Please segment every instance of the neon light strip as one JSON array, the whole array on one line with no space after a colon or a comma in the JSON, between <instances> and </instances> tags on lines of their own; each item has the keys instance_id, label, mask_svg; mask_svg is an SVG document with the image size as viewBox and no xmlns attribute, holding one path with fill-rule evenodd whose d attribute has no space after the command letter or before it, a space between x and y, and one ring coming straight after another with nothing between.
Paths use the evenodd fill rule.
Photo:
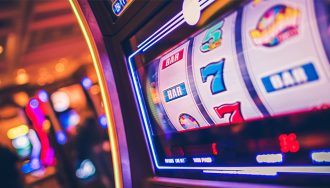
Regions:
<instances>
[{"instance_id":1,"label":"neon light strip","mask_svg":"<svg viewBox=\"0 0 330 188\"><path fill-rule=\"evenodd\" d=\"M149 46L145 46L151 42L149 42L141 47L142 51L144 52L146 51L155 44L166 36L174 30L180 26L184 23L185 23L185 21L182 17L183 21L182 19L179 23L176 22L172 23L169 27L173 25L174 23L178 23L171 28L171 29L166 32L165 33L166 29L164 30L155 37L155 38L158 37L156 40L154 38L152 41L154 40L156 41L152 42ZM208 6L214 2L216 0L207 0L205 1L200 3L201 5L201 10L205 9ZM159 35L162 34L161 36ZM180 20L179 18L178 20Z\"/></svg>"},{"instance_id":2,"label":"neon light strip","mask_svg":"<svg viewBox=\"0 0 330 188\"><path fill-rule=\"evenodd\" d=\"M182 11L180 12L166 23L160 28L156 31L150 36L136 47L141 48L142 46L143 45L151 39L159 32L160 32L171 23L178 19L179 18L183 18L183 14Z\"/></svg>"},{"instance_id":3,"label":"neon light strip","mask_svg":"<svg viewBox=\"0 0 330 188\"><path fill-rule=\"evenodd\" d=\"M183 17L183 12L181 11L171 19L160 28L157 30L150 36L137 46L139 48L143 48L142 45L143 45L150 40L159 32L164 31L162 30L167 30L169 26L168 25L178 19L184 18ZM199 3L201 7L203 6L205 2L208 2L208 0L199 0L200 3ZM211 0L211 4L213 1L215 0ZM164 29L165 28L167 29Z\"/></svg>"},{"instance_id":4,"label":"neon light strip","mask_svg":"<svg viewBox=\"0 0 330 188\"><path fill-rule=\"evenodd\" d=\"M146 128L148 141L151 146L150 149L151 147L152 156L156 166L156 168L160 168L158 161L156 158L156 154L154 148L154 144L152 141L151 134L149 128L151 128L147 125L149 125L148 120L146 113L146 109L144 105L143 100L141 96L142 95L140 90L139 89L137 80L138 78L136 74L135 76L135 71L134 71L132 59L140 50L138 50L131 55L129 56L128 61L130 72L131 74L134 87L135 94L137 97L139 108L141 109L140 112L141 113L143 122Z\"/></svg>"},{"instance_id":5,"label":"neon light strip","mask_svg":"<svg viewBox=\"0 0 330 188\"><path fill-rule=\"evenodd\" d=\"M121 162L119 150L117 134L113 116L111 103L106 92L106 83L104 74L101 69L102 69L101 61L98 52L93 36L86 20L85 19L77 1L78 0L69 0L72 9L76 17L81 30L83 34L89 49L90 53L92 57L93 63L97 76L100 87L102 99L104 102L104 106L107 118L109 137L111 139L110 141L112 158L114 174L115 186L116 188L120 188L124 187L123 182L122 175Z\"/></svg>"},{"instance_id":6,"label":"neon light strip","mask_svg":"<svg viewBox=\"0 0 330 188\"><path fill-rule=\"evenodd\" d=\"M286 173L304 173L323 174L330 174L330 167L320 167L304 166L282 167L274 166L272 167L256 167L240 168L243 170L203 170L203 173L211 173L230 174L236 174L255 175L277 175L277 173L285 172Z\"/></svg>"},{"instance_id":7,"label":"neon light strip","mask_svg":"<svg viewBox=\"0 0 330 188\"><path fill-rule=\"evenodd\" d=\"M158 41L162 38L166 36L169 32L170 31L172 31L183 24L185 21L183 17L180 17L180 18L171 23L167 28L163 30L154 37L156 38L152 38L154 39L148 42L140 48L145 49L142 51L145 51L148 45L151 46L155 43L155 41L157 42ZM151 45L148 44L152 43L151 44Z\"/></svg>"},{"instance_id":8,"label":"neon light strip","mask_svg":"<svg viewBox=\"0 0 330 188\"><path fill-rule=\"evenodd\" d=\"M200 2L201 7L201 11L202 10L214 2L216 0L208 0L210 1L205 1L201 3Z\"/></svg>"},{"instance_id":9,"label":"neon light strip","mask_svg":"<svg viewBox=\"0 0 330 188\"><path fill-rule=\"evenodd\" d=\"M241 171L221 170L223 171L219 170L217 171L207 170L203 170L203 173L221 174L229 174L246 175L257 175L272 176L276 176L277 174L276 172L272 171L267 172L265 171L250 171L252 170L246 171Z\"/></svg>"},{"instance_id":10,"label":"neon light strip","mask_svg":"<svg viewBox=\"0 0 330 188\"><path fill-rule=\"evenodd\" d=\"M181 21L176 25L168 31L163 35L156 40L148 46L143 49L143 53L144 52L154 45L155 44L166 36L174 30L180 26L184 23L185 23L185 20L184 19Z\"/></svg>"},{"instance_id":11,"label":"neon light strip","mask_svg":"<svg viewBox=\"0 0 330 188\"><path fill-rule=\"evenodd\" d=\"M181 10L180 12L167 22L161 27L157 30L150 36L148 38L138 45L138 49L145 49L143 52L147 50L147 48L149 48L163 38L172 31L184 23L183 14ZM199 3L202 10L215 1L216 0L201 0ZM147 46L147 45L151 43L153 43L151 45ZM166 32L167 31L169 30L170 28L170 32ZM165 32L167 33L163 34Z\"/></svg>"}]
</instances>

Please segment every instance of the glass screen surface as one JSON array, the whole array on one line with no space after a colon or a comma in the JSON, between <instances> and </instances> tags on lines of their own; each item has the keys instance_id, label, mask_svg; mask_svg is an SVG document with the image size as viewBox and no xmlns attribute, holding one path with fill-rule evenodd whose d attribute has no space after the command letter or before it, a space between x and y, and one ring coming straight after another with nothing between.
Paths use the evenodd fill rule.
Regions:
<instances>
[{"instance_id":1,"label":"glass screen surface","mask_svg":"<svg viewBox=\"0 0 330 188\"><path fill-rule=\"evenodd\" d=\"M210 24L205 26L195 34L171 48L143 66L138 66L136 72L139 82L147 119L144 124L148 130L149 141L157 169L198 170L206 174L264 175L275 176L282 173L317 174L329 174L330 150L329 106L330 102L329 25L329 5L324 1L299 0L281 1L269 0L258 3L249 3L226 16L216 19Z\"/></svg>"}]
</instances>

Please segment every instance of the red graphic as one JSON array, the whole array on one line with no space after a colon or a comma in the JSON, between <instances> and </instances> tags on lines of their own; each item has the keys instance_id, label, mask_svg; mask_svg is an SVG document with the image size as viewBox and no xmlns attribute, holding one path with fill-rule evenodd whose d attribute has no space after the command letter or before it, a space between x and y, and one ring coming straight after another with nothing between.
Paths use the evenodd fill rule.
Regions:
<instances>
[{"instance_id":1,"label":"red graphic","mask_svg":"<svg viewBox=\"0 0 330 188\"><path fill-rule=\"evenodd\" d=\"M219 117L223 119L225 114L230 114L230 116L229 120L230 124L235 123L239 123L244 121L243 117L241 113L240 104L242 103L238 102L236 102L232 104L225 104L218 107L214 107L214 109Z\"/></svg>"},{"instance_id":2,"label":"red graphic","mask_svg":"<svg viewBox=\"0 0 330 188\"><path fill-rule=\"evenodd\" d=\"M295 133L294 133L287 134L281 134L279 137L280 144L281 150L281 152L285 153L290 152L298 152L300 148L299 143L296 139L297 138Z\"/></svg>"},{"instance_id":3,"label":"red graphic","mask_svg":"<svg viewBox=\"0 0 330 188\"><path fill-rule=\"evenodd\" d=\"M218 155L217 144L216 143L212 143L212 151L213 155Z\"/></svg>"},{"instance_id":4,"label":"red graphic","mask_svg":"<svg viewBox=\"0 0 330 188\"><path fill-rule=\"evenodd\" d=\"M183 55L184 49L183 49L178 52L172 55L166 59L162 62L162 70L179 61L183 59Z\"/></svg>"}]
</instances>

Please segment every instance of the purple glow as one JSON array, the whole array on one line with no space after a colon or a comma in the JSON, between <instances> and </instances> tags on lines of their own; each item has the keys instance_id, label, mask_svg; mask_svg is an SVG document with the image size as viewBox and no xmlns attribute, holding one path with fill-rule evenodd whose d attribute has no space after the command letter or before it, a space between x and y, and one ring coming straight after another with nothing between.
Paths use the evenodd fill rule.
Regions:
<instances>
[{"instance_id":1,"label":"purple glow","mask_svg":"<svg viewBox=\"0 0 330 188\"><path fill-rule=\"evenodd\" d=\"M37 162L40 163L41 144L38 137L36 133L33 129L30 129L29 134L29 136L28 134L30 140L32 144L31 161L31 167L35 169L36 169L36 164Z\"/></svg>"},{"instance_id":2,"label":"purple glow","mask_svg":"<svg viewBox=\"0 0 330 188\"><path fill-rule=\"evenodd\" d=\"M39 159L32 159L30 163L30 165L33 170L38 169L41 167L41 163Z\"/></svg>"},{"instance_id":3,"label":"purple glow","mask_svg":"<svg viewBox=\"0 0 330 188\"><path fill-rule=\"evenodd\" d=\"M62 145L66 143L67 139L67 138L64 132L62 131L60 131L56 133L56 138L58 143Z\"/></svg>"},{"instance_id":4,"label":"purple glow","mask_svg":"<svg viewBox=\"0 0 330 188\"><path fill-rule=\"evenodd\" d=\"M38 93L38 98L43 102L47 102L49 98L48 97L48 93L44 90L40 90Z\"/></svg>"},{"instance_id":5,"label":"purple glow","mask_svg":"<svg viewBox=\"0 0 330 188\"><path fill-rule=\"evenodd\" d=\"M81 82L82 86L86 89L88 89L92 86L92 82L88 77L84 77Z\"/></svg>"},{"instance_id":6,"label":"purple glow","mask_svg":"<svg viewBox=\"0 0 330 188\"><path fill-rule=\"evenodd\" d=\"M103 128L107 128L107 119L105 115L101 115L98 119L98 121L101 127Z\"/></svg>"},{"instance_id":7,"label":"purple glow","mask_svg":"<svg viewBox=\"0 0 330 188\"><path fill-rule=\"evenodd\" d=\"M29 104L31 108L35 109L38 108L39 104L38 100L36 99L32 99Z\"/></svg>"}]
</instances>

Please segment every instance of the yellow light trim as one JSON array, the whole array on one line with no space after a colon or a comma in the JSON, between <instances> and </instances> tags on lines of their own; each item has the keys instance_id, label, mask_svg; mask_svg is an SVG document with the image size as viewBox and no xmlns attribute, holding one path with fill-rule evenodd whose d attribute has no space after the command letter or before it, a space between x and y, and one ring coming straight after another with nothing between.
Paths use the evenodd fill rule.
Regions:
<instances>
[{"instance_id":1,"label":"yellow light trim","mask_svg":"<svg viewBox=\"0 0 330 188\"><path fill-rule=\"evenodd\" d=\"M81 30L83 34L89 49L90 53L92 57L93 64L96 71L97 76L100 87L102 99L104 103L105 110L107 119L109 136L111 148L112 159L114 171L115 187L118 188L123 188L122 173L120 155L119 151L118 140L116 130L113 113L111 103L109 97L106 92L107 91L106 86L106 82L102 68L101 61L97 49L96 45L89 27L87 22L84 17L83 13L78 4L77 0L69 0L72 9L76 17Z\"/></svg>"},{"instance_id":2,"label":"yellow light trim","mask_svg":"<svg viewBox=\"0 0 330 188\"><path fill-rule=\"evenodd\" d=\"M14 139L21 136L26 135L29 131L29 129L27 125L22 125L15 127L8 130L7 135L8 138L10 139Z\"/></svg>"}]
</instances>

